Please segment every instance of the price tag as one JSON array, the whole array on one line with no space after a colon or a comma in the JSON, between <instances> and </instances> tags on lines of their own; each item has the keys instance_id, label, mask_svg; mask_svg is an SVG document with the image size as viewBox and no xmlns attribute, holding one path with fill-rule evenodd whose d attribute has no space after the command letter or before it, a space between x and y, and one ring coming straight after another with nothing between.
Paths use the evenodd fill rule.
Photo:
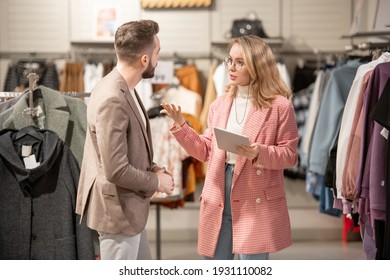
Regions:
<instances>
[{"instance_id":1,"label":"price tag","mask_svg":"<svg viewBox=\"0 0 390 280\"><path fill-rule=\"evenodd\" d=\"M384 127L380 133L387 141L388 137L389 131L385 128Z\"/></svg>"},{"instance_id":2,"label":"price tag","mask_svg":"<svg viewBox=\"0 0 390 280\"><path fill-rule=\"evenodd\" d=\"M25 157L23 158L24 164L26 169L33 169L39 166L40 164L40 163L36 161L35 155L34 154L27 157Z\"/></svg>"}]
</instances>

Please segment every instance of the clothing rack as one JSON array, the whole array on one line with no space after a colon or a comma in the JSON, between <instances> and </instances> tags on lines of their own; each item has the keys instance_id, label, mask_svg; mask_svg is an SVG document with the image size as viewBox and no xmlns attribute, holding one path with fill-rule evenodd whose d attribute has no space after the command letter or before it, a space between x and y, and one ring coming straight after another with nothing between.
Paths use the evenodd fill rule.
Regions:
<instances>
[{"instance_id":1,"label":"clothing rack","mask_svg":"<svg viewBox=\"0 0 390 280\"><path fill-rule=\"evenodd\" d=\"M390 29L389 31L385 30L386 31L375 31L361 32L357 32L353 34L343 35L342 34L341 39L350 39L352 45L353 43L353 39L356 38L365 38L374 37L389 41L390 39Z\"/></svg>"},{"instance_id":2,"label":"clothing rack","mask_svg":"<svg viewBox=\"0 0 390 280\"><path fill-rule=\"evenodd\" d=\"M210 59L211 55L210 53L180 53L174 52L171 54L167 54L169 53L163 54L165 53L160 54L159 56L161 60L171 60L175 61L180 60L189 60L206 59Z\"/></svg>"},{"instance_id":3,"label":"clothing rack","mask_svg":"<svg viewBox=\"0 0 390 280\"><path fill-rule=\"evenodd\" d=\"M71 47L70 56L71 58L76 59L80 57L111 57L116 58L115 51L113 43L101 42L92 43L88 42L73 42ZM174 52L172 53L161 53L159 56L161 60L172 60L174 61L181 60L210 59L211 53L182 53Z\"/></svg>"},{"instance_id":4,"label":"clothing rack","mask_svg":"<svg viewBox=\"0 0 390 280\"><path fill-rule=\"evenodd\" d=\"M1 51L0 54L0 58L3 59L15 59L19 60L24 59L28 61L31 61L35 59L65 59L69 58L69 53L67 52L23 52Z\"/></svg>"},{"instance_id":5,"label":"clothing rack","mask_svg":"<svg viewBox=\"0 0 390 280\"><path fill-rule=\"evenodd\" d=\"M108 45L107 43L97 43L98 45L86 43L72 43L71 49L70 52L70 56L71 60L76 61L83 59L101 58L110 59L116 59L116 56L113 44Z\"/></svg>"},{"instance_id":6,"label":"clothing rack","mask_svg":"<svg viewBox=\"0 0 390 280\"><path fill-rule=\"evenodd\" d=\"M225 42L212 42L211 45L211 57L216 59L223 60L228 54L228 46L229 42L223 41ZM281 52L282 45L284 40L280 37L275 37L273 38L269 38L263 39L271 48L274 53L277 54Z\"/></svg>"},{"instance_id":7,"label":"clothing rack","mask_svg":"<svg viewBox=\"0 0 390 280\"><path fill-rule=\"evenodd\" d=\"M61 53L43 52L0 52L0 59L10 59L32 61L35 59L46 59L50 60L59 59L69 59L75 61L81 58L99 58L116 59L115 51L113 46L111 47L106 43L72 43L71 50L68 52ZM175 60L179 59L188 60L193 60L208 59L215 58L215 54L212 50L211 52L206 52L186 53L182 52L164 53L160 54L160 59L165 60Z\"/></svg>"},{"instance_id":8,"label":"clothing rack","mask_svg":"<svg viewBox=\"0 0 390 280\"><path fill-rule=\"evenodd\" d=\"M390 49L390 42L361 42L363 43L348 45L345 47L346 51L361 50L369 50L369 51L377 49Z\"/></svg>"},{"instance_id":9,"label":"clothing rack","mask_svg":"<svg viewBox=\"0 0 390 280\"><path fill-rule=\"evenodd\" d=\"M0 98L12 98L16 97L25 93L25 91L23 92L0 92Z\"/></svg>"},{"instance_id":10,"label":"clothing rack","mask_svg":"<svg viewBox=\"0 0 390 280\"><path fill-rule=\"evenodd\" d=\"M362 43L359 43L358 46L359 49L371 49L369 50L378 49L389 49L390 47L390 42L366 42Z\"/></svg>"},{"instance_id":11,"label":"clothing rack","mask_svg":"<svg viewBox=\"0 0 390 280\"><path fill-rule=\"evenodd\" d=\"M375 59L379 57L383 52L388 51L390 50L390 42L362 42L362 43L351 45L346 45L345 49L348 55L355 54L362 56L369 56L373 58L371 59Z\"/></svg>"},{"instance_id":12,"label":"clothing rack","mask_svg":"<svg viewBox=\"0 0 390 280\"><path fill-rule=\"evenodd\" d=\"M0 92L0 98L4 98L9 99L17 97L26 93L27 91L23 91L19 92L15 91L16 92ZM63 94L72 97L78 97L76 98L83 97L90 97L91 93L87 92L60 92ZM30 91L28 88L28 91L29 95L30 95ZM30 98L30 96L28 97ZM29 105L30 107L30 104Z\"/></svg>"},{"instance_id":13,"label":"clothing rack","mask_svg":"<svg viewBox=\"0 0 390 280\"><path fill-rule=\"evenodd\" d=\"M77 98L82 97L90 97L91 93L87 92L60 92L63 94L68 96Z\"/></svg>"},{"instance_id":14,"label":"clothing rack","mask_svg":"<svg viewBox=\"0 0 390 280\"><path fill-rule=\"evenodd\" d=\"M379 49L386 50L384 49L389 50L390 46L390 30L386 30L382 31L377 31L359 32L353 33L355 34L350 34L341 36L341 39L349 39L351 44L346 46L346 51L349 52L358 50L359 51L369 51L369 55L373 52L371 51L376 51ZM355 38L373 38L380 39L380 41L374 42L364 42L355 44L353 40Z\"/></svg>"}]
</instances>

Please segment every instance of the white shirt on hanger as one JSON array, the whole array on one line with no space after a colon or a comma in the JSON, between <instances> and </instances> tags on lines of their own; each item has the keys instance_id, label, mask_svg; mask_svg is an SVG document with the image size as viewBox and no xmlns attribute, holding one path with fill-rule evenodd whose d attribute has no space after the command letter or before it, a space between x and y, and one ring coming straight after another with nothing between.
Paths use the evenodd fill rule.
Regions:
<instances>
[{"instance_id":1,"label":"white shirt on hanger","mask_svg":"<svg viewBox=\"0 0 390 280\"><path fill-rule=\"evenodd\" d=\"M179 85L180 86L175 86L170 88L164 93L164 97L162 98L162 102L165 103L175 104L177 106L181 106L182 113L187 113L199 118L202 107L202 98L199 93L195 92L184 87Z\"/></svg>"}]
</instances>

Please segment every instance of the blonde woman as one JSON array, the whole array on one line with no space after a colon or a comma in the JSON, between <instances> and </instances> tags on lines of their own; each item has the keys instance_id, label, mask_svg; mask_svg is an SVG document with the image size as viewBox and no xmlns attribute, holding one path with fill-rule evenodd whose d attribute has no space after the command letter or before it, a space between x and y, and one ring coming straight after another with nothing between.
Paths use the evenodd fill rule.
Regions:
<instances>
[{"instance_id":1,"label":"blonde woman","mask_svg":"<svg viewBox=\"0 0 390 280\"><path fill-rule=\"evenodd\" d=\"M226 94L219 97L212 103L208 116L208 129L199 136L185 121L180 108L172 104L162 104L163 108L162 112L169 116L174 122L171 132L190 155L203 162L208 162L204 185L200 199L201 204L198 225L198 253L206 259L234 259L237 253L240 259L251 260L269 259L269 254L283 249L291 245L291 228L284 187L283 169L291 167L297 162L298 131L293 107L290 101L291 92L281 79L273 54L268 44L257 36L244 36L233 39L229 47L229 55L225 60L225 64L229 71L230 83L226 88ZM248 136L250 141L249 146L238 146L235 153L225 151L218 148L214 132L214 127L224 128L230 131Z\"/></svg>"}]
</instances>

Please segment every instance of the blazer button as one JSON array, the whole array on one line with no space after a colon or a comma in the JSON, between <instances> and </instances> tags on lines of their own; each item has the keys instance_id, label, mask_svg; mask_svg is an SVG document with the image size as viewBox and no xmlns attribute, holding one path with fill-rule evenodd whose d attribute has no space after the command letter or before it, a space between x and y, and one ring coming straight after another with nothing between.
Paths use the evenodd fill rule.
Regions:
<instances>
[{"instance_id":1,"label":"blazer button","mask_svg":"<svg viewBox=\"0 0 390 280\"><path fill-rule=\"evenodd\" d=\"M256 173L257 175L261 175L262 173L262 171L261 170L257 170Z\"/></svg>"},{"instance_id":2,"label":"blazer button","mask_svg":"<svg viewBox=\"0 0 390 280\"><path fill-rule=\"evenodd\" d=\"M256 203L258 203L258 205L261 201L261 198L257 197L259 198L256 198Z\"/></svg>"}]
</instances>

